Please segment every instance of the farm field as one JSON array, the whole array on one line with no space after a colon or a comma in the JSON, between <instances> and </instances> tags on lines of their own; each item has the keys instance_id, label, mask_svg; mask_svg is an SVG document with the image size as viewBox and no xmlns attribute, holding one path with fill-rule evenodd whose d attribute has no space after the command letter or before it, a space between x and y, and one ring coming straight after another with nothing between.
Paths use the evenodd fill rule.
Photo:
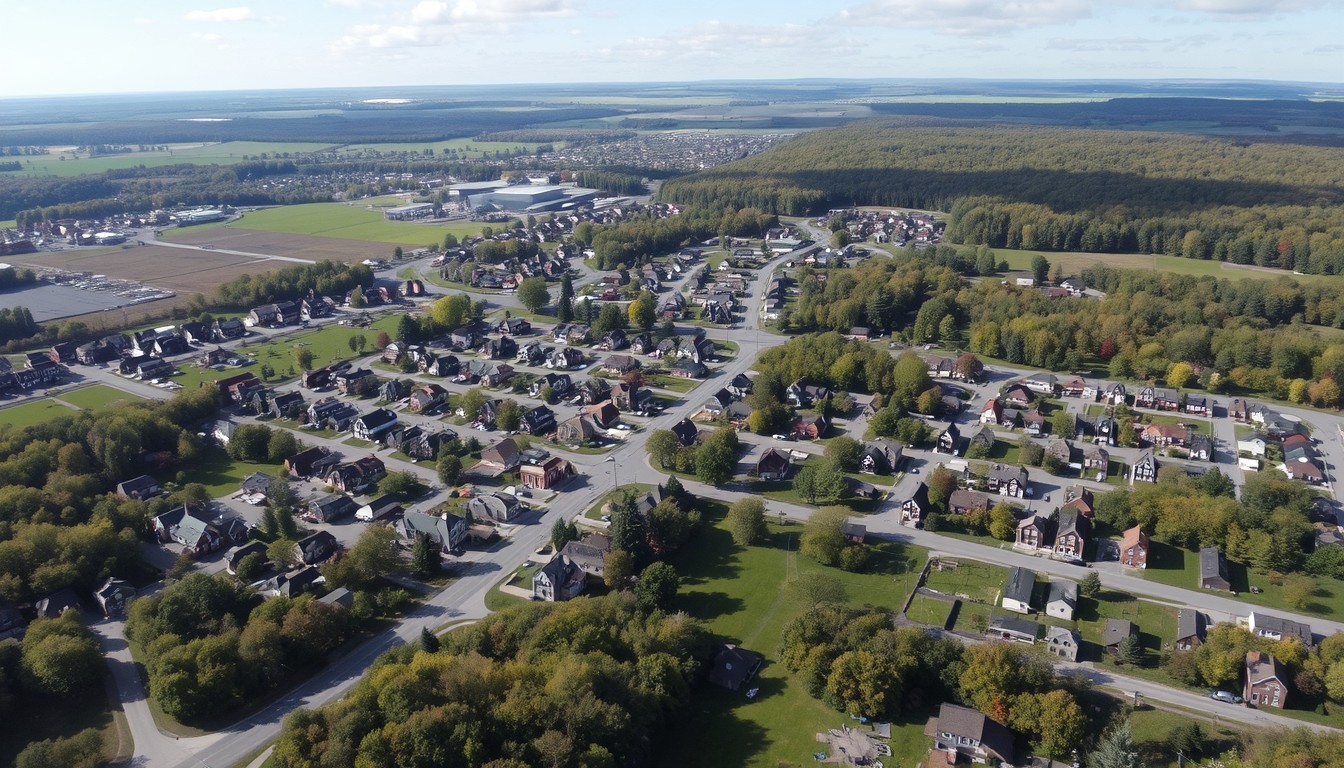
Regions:
<instances>
[{"instance_id":1,"label":"farm field","mask_svg":"<svg viewBox=\"0 0 1344 768\"><path fill-rule=\"evenodd\" d=\"M137 281L145 285L187 294L206 291L243 274L253 274L288 266L287 262L221 253L147 245L142 247L76 248L25 255L14 262L23 266L100 274L113 278Z\"/></svg>"},{"instance_id":2,"label":"farm field","mask_svg":"<svg viewBox=\"0 0 1344 768\"><path fill-rule=\"evenodd\" d=\"M253 156L265 153L274 156L284 153L297 153L314 151L330 145L316 143L240 142L175 144L166 145L169 149L91 157L71 151L57 151L66 148L50 147L51 155L20 158L25 169L4 174L8 176L70 176L101 173L107 170L138 167L142 165L152 167L185 163L226 165L242 162L244 155Z\"/></svg>"},{"instance_id":3,"label":"farm field","mask_svg":"<svg viewBox=\"0 0 1344 768\"><path fill-rule=\"evenodd\" d=\"M344 154L352 154L367 150L386 152L421 152L426 149L432 149L437 155L449 151L456 151L459 158L478 159L489 153L493 154L502 151L511 151L535 152L538 143L516 142L480 141L470 138L459 138L450 140L422 143L388 143L354 144L344 146L339 151ZM558 141L549 143L558 148L563 147L566 142Z\"/></svg>"},{"instance_id":4,"label":"farm field","mask_svg":"<svg viewBox=\"0 0 1344 768\"><path fill-rule=\"evenodd\" d=\"M703 622L717 638L766 655L765 664L751 685L761 690L756 699L706 686L696 691L687 715L670 729L658 764L668 766L696 765L705 768L766 768L807 763L819 747L813 734L853 722L807 693L804 682L780 663L778 650L784 626L806 607L794 584L826 574L844 585L850 602L898 610L905 597L900 571L902 562L914 557L922 567L925 550L893 544L875 546L868 574L853 574L820 565L797 553L800 526L770 526L769 540L761 546L739 547L723 526L723 504L704 505L706 527L673 560L683 582L674 607ZM892 725L892 765L915 765L926 753L930 742L921 733L927 713L920 712Z\"/></svg>"},{"instance_id":5,"label":"farm field","mask_svg":"<svg viewBox=\"0 0 1344 768\"><path fill-rule=\"evenodd\" d=\"M102 385L93 385L59 393L54 396L66 403L77 407L96 411L106 409L113 404L122 401L134 403L143 402L144 398L138 396L110 386Z\"/></svg>"},{"instance_id":6,"label":"farm field","mask_svg":"<svg viewBox=\"0 0 1344 768\"><path fill-rule=\"evenodd\" d=\"M248 212L236 221L169 231L164 234L165 239L181 242L201 242L194 233L210 232L208 241L222 247L232 247L220 240L219 232L237 229L314 236L342 240L352 240L418 247L441 242L446 233L461 237L478 233L482 225L476 222L460 221L450 223L386 222L381 211L354 204L332 203L311 203L270 208Z\"/></svg>"}]
</instances>

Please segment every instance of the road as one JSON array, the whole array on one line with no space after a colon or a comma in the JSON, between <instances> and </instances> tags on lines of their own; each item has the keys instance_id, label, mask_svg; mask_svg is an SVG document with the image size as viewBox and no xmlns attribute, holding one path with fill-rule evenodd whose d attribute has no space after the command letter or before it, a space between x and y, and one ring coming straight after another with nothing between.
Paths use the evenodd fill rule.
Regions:
<instances>
[{"instance_id":1,"label":"road","mask_svg":"<svg viewBox=\"0 0 1344 768\"><path fill-rule=\"evenodd\" d=\"M531 512L491 549L472 553L458 563L458 577L395 626L358 645L290 693L224 731L200 737L178 739L159 732L150 717L144 687L129 659L119 623L105 622L98 627L135 741L135 765L147 768L227 768L276 738L285 715L299 707L317 707L338 698L354 684L378 655L399 644L415 641L423 628L438 629L446 623L476 619L486 615L485 596L493 586L519 566L548 539L551 520L581 515L610 484L663 482L665 475L649 466L643 441L653 429L669 427L681 418L694 415L719 383L750 369L759 350L780 343L781 337L758 328L762 292L774 268L785 260L805 255L805 251L777 257L762 268L751 288L740 325L723 333L738 344L738 354L717 369L715 376L658 416L640 424L641 428L606 455L566 454L580 472L544 510ZM873 535L922 546L952 556L1027 567L1039 573L1078 579L1087 572L1084 568L901 526L898 501L889 498L879 511L864 520ZM1102 563L1096 569L1105 585L1179 606L1191 606L1226 616L1245 615L1250 606L1227 597L1156 584ZM1092 669L1086 672L1101 684L1200 710L1208 709L1208 700L1189 692L1114 675L1108 671ZM78 367L77 372L139 394L163 399L168 393L149 385L123 379L103 369ZM1266 712L1228 707L1227 718L1251 725L1297 725L1301 723ZM699 495L731 502L742 496L742 491L685 481L689 490ZM811 508L769 500L769 510L803 521L812 513ZM1342 623L1276 611L1280 615L1309 623L1320 633L1344 630ZM301 439L351 456L361 450L304 432ZM429 483L438 482L431 468L388 459L389 468L412 470ZM492 293L484 298L497 306L517 306L513 296ZM743 434L752 451L761 450L770 442ZM583 267L580 285L597 279L597 274ZM558 419L569 415L562 407L556 408ZM823 233L813 233L820 243Z\"/></svg>"}]
</instances>

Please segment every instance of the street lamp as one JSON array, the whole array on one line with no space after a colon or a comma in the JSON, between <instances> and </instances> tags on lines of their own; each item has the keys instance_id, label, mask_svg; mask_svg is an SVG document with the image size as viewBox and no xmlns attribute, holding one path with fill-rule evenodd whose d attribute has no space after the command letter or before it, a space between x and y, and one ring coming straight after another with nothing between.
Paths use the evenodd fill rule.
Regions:
<instances>
[{"instance_id":1,"label":"street lamp","mask_svg":"<svg viewBox=\"0 0 1344 768\"><path fill-rule=\"evenodd\" d=\"M611 476L612 478L613 494L616 490L615 460L615 456L608 456L603 461L611 464Z\"/></svg>"}]
</instances>

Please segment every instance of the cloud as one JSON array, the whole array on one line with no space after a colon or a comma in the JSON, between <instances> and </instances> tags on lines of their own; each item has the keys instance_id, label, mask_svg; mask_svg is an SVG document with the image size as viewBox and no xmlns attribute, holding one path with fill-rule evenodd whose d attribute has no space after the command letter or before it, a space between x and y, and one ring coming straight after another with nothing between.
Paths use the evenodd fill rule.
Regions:
<instances>
[{"instance_id":1,"label":"cloud","mask_svg":"<svg viewBox=\"0 0 1344 768\"><path fill-rule=\"evenodd\" d=\"M363 49L389 49L438 45L442 42L439 38L428 33L425 28L413 25L381 25L376 24L354 26L349 33L336 40L331 46L332 51L337 54Z\"/></svg>"},{"instance_id":2,"label":"cloud","mask_svg":"<svg viewBox=\"0 0 1344 768\"><path fill-rule=\"evenodd\" d=\"M838 18L842 21L865 26L875 25L934 30L942 34L974 37L1031 28L1071 23L1092 16L1091 0L872 0L865 4L841 11Z\"/></svg>"},{"instance_id":3,"label":"cloud","mask_svg":"<svg viewBox=\"0 0 1344 768\"><path fill-rule=\"evenodd\" d=\"M249 21L257 18L248 6L239 6L209 10L194 10L187 13L184 17L186 21L213 23Z\"/></svg>"},{"instance_id":4,"label":"cloud","mask_svg":"<svg viewBox=\"0 0 1344 768\"><path fill-rule=\"evenodd\" d=\"M653 61L685 59L697 61L751 57L764 52L781 51L804 52L822 47L832 52L828 55L835 56L837 50L847 51L837 40L838 33L834 29L796 24L756 25L708 21L663 35L628 38L596 52L606 60L631 59Z\"/></svg>"},{"instance_id":5,"label":"cloud","mask_svg":"<svg viewBox=\"0 0 1344 768\"><path fill-rule=\"evenodd\" d=\"M1265 16L1281 13L1308 10L1326 4L1322 2L1314 2L1310 0L1181 0L1177 6L1182 10L1232 16Z\"/></svg>"},{"instance_id":6,"label":"cloud","mask_svg":"<svg viewBox=\"0 0 1344 768\"><path fill-rule=\"evenodd\" d=\"M411 9L411 22L421 24L455 24L515 22L541 18L557 18L574 16L576 12L570 0L455 0L451 3L441 0L422 0Z\"/></svg>"}]
</instances>

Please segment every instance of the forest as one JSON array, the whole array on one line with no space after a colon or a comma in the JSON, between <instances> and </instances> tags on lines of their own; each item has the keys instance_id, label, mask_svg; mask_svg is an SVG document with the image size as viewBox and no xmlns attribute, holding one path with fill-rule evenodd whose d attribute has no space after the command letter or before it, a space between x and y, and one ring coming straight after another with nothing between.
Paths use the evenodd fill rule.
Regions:
<instances>
[{"instance_id":1,"label":"forest","mask_svg":"<svg viewBox=\"0 0 1344 768\"><path fill-rule=\"evenodd\" d=\"M885 205L951 212L946 238L954 242L1052 251L1149 252L1326 274L1344 273L1344 192L1337 183L1344 169L1344 149L1238 141L1170 134L973 124L915 118L886 118L810 133L756 156L667 182L659 193L665 200L688 205L755 207L785 215L812 215L840 207Z\"/></svg>"},{"instance_id":2,"label":"forest","mask_svg":"<svg viewBox=\"0 0 1344 768\"><path fill-rule=\"evenodd\" d=\"M585 221L575 228L574 239L582 245L591 246L596 256L596 268L606 270L619 269L650 262L655 256L668 254L682 247L695 245L709 238L731 236L759 237L768 229L776 225L778 219L773 215L753 208L723 209L692 208L674 216L659 218L652 212L609 225L595 225Z\"/></svg>"},{"instance_id":3,"label":"forest","mask_svg":"<svg viewBox=\"0 0 1344 768\"><path fill-rule=\"evenodd\" d=\"M964 283L950 263L965 269L977 249L965 249L964 259L916 256L871 259L853 268L829 270L824 281L809 267L799 270L800 291L797 304L780 315L781 328L796 330L846 330L856 325L888 330L912 343L938 343L951 348L962 347L978 355L1058 371L1080 371L1094 365L1115 379L1164 380L1174 363L1188 363L1196 372L1191 381L1212 392L1259 393L1294 402L1330 407L1341 405L1340 381L1344 381L1344 345L1312 326L1344 327L1344 309L1339 292L1328 285L1299 283L1287 277L1273 281L1225 279L1091 267L1081 274L1087 284L1106 293L1106 298L1050 298L1036 290L1006 285L994 278ZM982 268L993 267L993 252L982 251Z\"/></svg>"}]
</instances>

